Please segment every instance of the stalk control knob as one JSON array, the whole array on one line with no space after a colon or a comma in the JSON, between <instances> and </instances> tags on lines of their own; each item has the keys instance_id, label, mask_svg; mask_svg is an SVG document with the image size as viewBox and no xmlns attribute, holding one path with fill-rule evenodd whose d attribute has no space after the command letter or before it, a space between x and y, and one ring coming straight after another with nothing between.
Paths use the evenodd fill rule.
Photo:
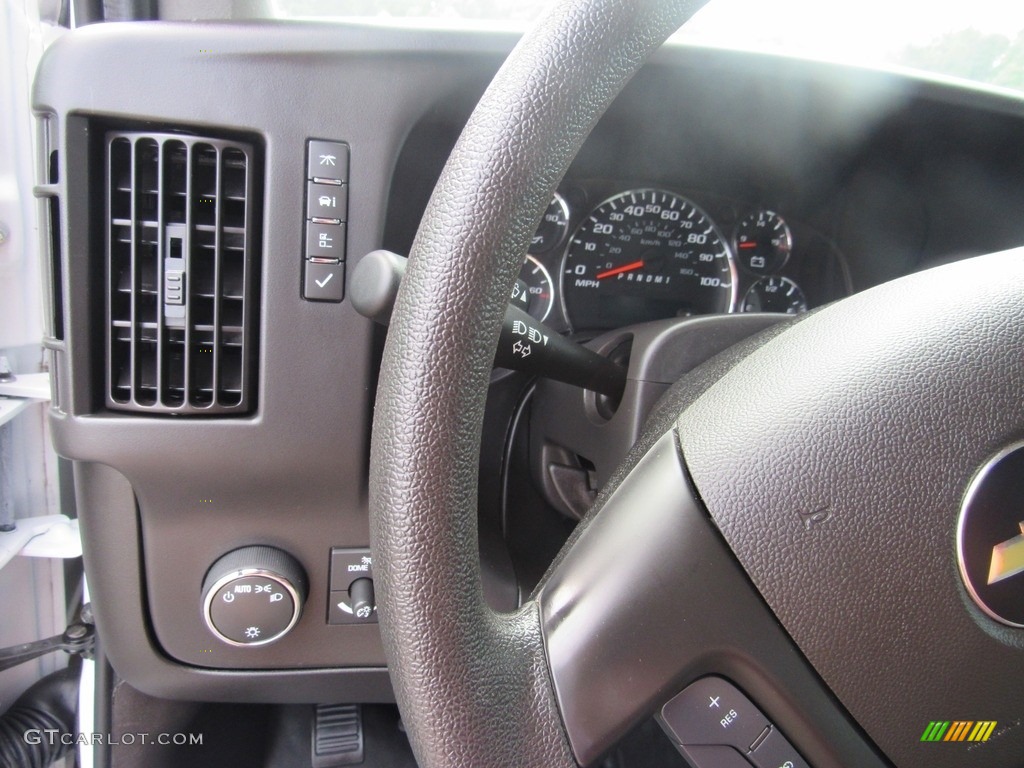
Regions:
<instances>
[{"instance_id":1,"label":"stalk control knob","mask_svg":"<svg viewBox=\"0 0 1024 768\"><path fill-rule=\"evenodd\" d=\"M268 546L250 546L230 552L215 562L204 579L202 608L206 625L216 637L229 645L246 647L266 645L284 636L294 627L300 616L307 589L306 575L298 562L285 552Z\"/></svg>"},{"instance_id":2,"label":"stalk control knob","mask_svg":"<svg viewBox=\"0 0 1024 768\"><path fill-rule=\"evenodd\" d=\"M376 607L373 581L368 578L359 578L352 582L349 588L349 594L351 601L352 614L357 618L365 621L372 617Z\"/></svg>"}]
</instances>

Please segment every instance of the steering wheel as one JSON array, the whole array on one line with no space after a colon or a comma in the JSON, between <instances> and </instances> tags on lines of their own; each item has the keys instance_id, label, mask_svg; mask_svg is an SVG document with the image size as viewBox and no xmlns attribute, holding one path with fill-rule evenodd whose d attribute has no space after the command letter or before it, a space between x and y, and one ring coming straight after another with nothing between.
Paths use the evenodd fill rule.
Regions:
<instances>
[{"instance_id":1,"label":"steering wheel","mask_svg":"<svg viewBox=\"0 0 1024 768\"><path fill-rule=\"evenodd\" d=\"M501 319L523 254L552 192L596 120L649 54L702 4L685 0L570 0L554 6L517 47L480 101L450 158L421 223L391 322L380 377L371 453L371 527L382 634L398 701L417 757L423 766L586 765L691 683L710 675L731 681L811 765L1018 766L1024 747L1021 708L1024 673L1022 631L994 618L973 599L956 560L958 519L968 490L987 464L1024 437L1024 256L1000 253L922 273L858 295L733 348L684 378L665 397L647 432L572 537L533 597L512 615L494 613L483 600L477 547L476 489L483 408ZM922 738L933 721L997 722L985 741L935 743ZM1022 583L1010 578L1004 585L1023 601ZM686 732L679 742L716 743Z\"/></svg>"}]
</instances>

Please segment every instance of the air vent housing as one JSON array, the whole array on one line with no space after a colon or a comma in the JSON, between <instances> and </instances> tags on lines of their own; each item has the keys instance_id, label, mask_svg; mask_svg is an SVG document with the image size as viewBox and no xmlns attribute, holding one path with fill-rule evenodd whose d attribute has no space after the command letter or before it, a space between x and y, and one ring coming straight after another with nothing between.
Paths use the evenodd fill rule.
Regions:
<instances>
[{"instance_id":1,"label":"air vent housing","mask_svg":"<svg viewBox=\"0 0 1024 768\"><path fill-rule=\"evenodd\" d=\"M248 413L255 406L255 322L259 288L256 182L257 164L252 144L167 133L107 132L105 139L107 167L107 374L106 403L109 409L187 415L227 415Z\"/></svg>"}]
</instances>

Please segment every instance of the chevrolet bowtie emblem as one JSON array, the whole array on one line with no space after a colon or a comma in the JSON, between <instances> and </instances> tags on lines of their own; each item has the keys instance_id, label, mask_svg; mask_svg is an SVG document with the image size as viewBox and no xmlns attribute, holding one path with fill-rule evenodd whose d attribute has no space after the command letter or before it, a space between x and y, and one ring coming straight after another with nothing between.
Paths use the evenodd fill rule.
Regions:
<instances>
[{"instance_id":1,"label":"chevrolet bowtie emblem","mask_svg":"<svg viewBox=\"0 0 1024 768\"><path fill-rule=\"evenodd\" d=\"M1018 524L1022 534L996 545L993 549L988 578L988 585L1004 580L1024 571L1024 521Z\"/></svg>"},{"instance_id":2,"label":"chevrolet bowtie emblem","mask_svg":"<svg viewBox=\"0 0 1024 768\"><path fill-rule=\"evenodd\" d=\"M963 498L957 529L957 556L960 573L968 594L981 611L993 619L1009 626L1024 629L1024 522L1022 518L1020 500L1024 495L1024 440L1007 448L992 457L977 471Z\"/></svg>"}]
</instances>

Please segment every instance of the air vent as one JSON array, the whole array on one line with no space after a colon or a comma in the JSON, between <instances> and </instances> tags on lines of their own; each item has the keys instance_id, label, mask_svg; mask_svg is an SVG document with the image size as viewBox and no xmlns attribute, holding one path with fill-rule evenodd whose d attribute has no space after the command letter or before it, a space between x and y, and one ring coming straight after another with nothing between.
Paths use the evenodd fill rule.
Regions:
<instances>
[{"instance_id":1,"label":"air vent","mask_svg":"<svg viewBox=\"0 0 1024 768\"><path fill-rule=\"evenodd\" d=\"M255 398L253 359L258 286L254 152L251 145L230 141L169 134L111 132L106 135L107 168L108 364L107 404L110 409L162 413L209 415L242 414L252 409Z\"/></svg>"}]
</instances>

